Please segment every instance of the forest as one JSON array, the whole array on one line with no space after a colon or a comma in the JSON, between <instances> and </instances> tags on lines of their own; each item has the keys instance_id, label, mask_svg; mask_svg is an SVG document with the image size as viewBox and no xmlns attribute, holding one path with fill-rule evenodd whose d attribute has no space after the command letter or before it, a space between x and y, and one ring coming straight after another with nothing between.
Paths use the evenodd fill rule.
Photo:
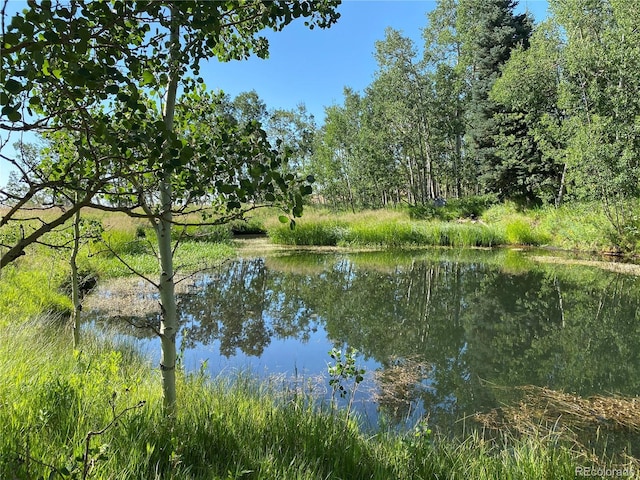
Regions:
<instances>
[{"instance_id":1,"label":"forest","mask_svg":"<svg viewBox=\"0 0 640 480\"><path fill-rule=\"evenodd\" d=\"M640 38L636 24L637 4L631 1L549 0L549 18L536 25L528 14L515 14L513 1L477 2L461 0L439 0L422 31L424 45L418 45L400 32L388 28L385 37L374 45L378 68L373 81L362 93L345 87L343 104L326 107L326 120L317 133L307 168L316 174L318 199L344 209L378 208L397 204L424 205L435 200L489 194L497 201L511 200L523 206L558 205L568 202L594 201L601 205L617 232L636 225L632 207L638 196L640 139L638 135Z\"/></svg>"},{"instance_id":2,"label":"forest","mask_svg":"<svg viewBox=\"0 0 640 480\"><path fill-rule=\"evenodd\" d=\"M310 181L300 192L295 213L301 213L301 200L351 212L388 207L406 207L418 217L429 217L433 205L443 205L450 199L468 198L484 207L509 200L522 208L593 203L607 219L620 244L636 244L637 202L640 186L638 121L640 117L638 65L640 61L640 41L633 19L638 7L631 1L550 0L548 17L537 25L528 13L515 14L516 1L439 0L426 17L420 46L401 32L390 28L374 46L377 69L373 80L361 93L345 85L343 103L326 106L323 120L312 117L303 103L289 110L266 105L254 89L234 97L210 90L185 76L186 91L176 104L176 133L184 137L174 150L179 156L181 201L237 206L248 200L271 204L282 196L257 191L233 178L221 190L203 191L200 175L215 174L217 170L197 173L196 160L187 161L201 140L220 146L228 140L259 134L265 138L261 148L271 148L281 157L274 171L288 181ZM19 125L21 117L14 99L25 91L16 80L8 79L1 113L14 124L8 130L39 131L47 148L39 150L30 145L18 144L19 156L4 159L13 166L12 178L3 194L3 203L51 202L51 192L60 190L41 168L74 153L61 145L81 142L76 129L39 128L38 122ZM128 208L140 205L127 180L135 171L114 171L92 196ZM112 84L100 95L107 98L114 94L120 104L142 106L140 100ZM143 88L167 80L166 75L137 67ZM24 99L30 110L42 109L45 98L40 94ZM144 121L130 118L111 132L112 137L132 122ZM153 175L153 170L136 170L135 175ZM157 148L136 155L158 154ZM202 140L190 134L199 128ZM137 189L146 188L142 182L136 181ZM185 193L194 182L200 186ZM159 140L160 132L148 132ZM236 148L236 157L245 153Z\"/></svg>"}]
</instances>

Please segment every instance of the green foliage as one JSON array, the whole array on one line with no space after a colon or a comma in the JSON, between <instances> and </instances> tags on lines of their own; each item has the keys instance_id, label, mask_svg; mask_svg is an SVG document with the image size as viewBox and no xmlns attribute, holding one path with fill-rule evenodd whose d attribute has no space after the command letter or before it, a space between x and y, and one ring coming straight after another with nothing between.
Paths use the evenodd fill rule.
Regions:
<instances>
[{"instance_id":1,"label":"green foliage","mask_svg":"<svg viewBox=\"0 0 640 480\"><path fill-rule=\"evenodd\" d=\"M5 267L0 276L0 326L12 323L21 323L44 312L49 312L53 314L66 314L70 312L72 305L68 296L59 291L66 277L67 273L65 264L59 260L42 253L38 258L44 262L38 265L30 265L23 262L18 266ZM49 268L42 267L49 264Z\"/></svg>"},{"instance_id":2,"label":"green foliage","mask_svg":"<svg viewBox=\"0 0 640 480\"><path fill-rule=\"evenodd\" d=\"M500 174L495 176L502 180L501 188L508 198L533 203L560 203L566 187L563 183L563 171L566 158L566 133L563 129L564 114L558 103L560 94L560 70L562 63L559 27L550 20L536 27L530 40L530 47L518 46L512 51L509 60L503 65L500 76L496 81L490 93L491 98L511 111L512 123L504 122L497 138L498 148L497 152L503 161Z\"/></svg>"},{"instance_id":3,"label":"green foliage","mask_svg":"<svg viewBox=\"0 0 640 480\"><path fill-rule=\"evenodd\" d=\"M498 203L498 199L496 195L490 194L484 195L470 196L459 198L448 199L444 206L437 207L434 202L424 205L417 205L408 207L409 215L411 219L420 220L436 220L448 221L466 218L478 218L490 207Z\"/></svg>"},{"instance_id":4,"label":"green foliage","mask_svg":"<svg viewBox=\"0 0 640 480\"><path fill-rule=\"evenodd\" d=\"M104 249L111 255L117 254L122 255L132 255L151 254L152 250L150 240L145 236L140 236L138 228L135 232L119 229L104 231L100 242L95 242L94 247L98 249Z\"/></svg>"},{"instance_id":5,"label":"green foliage","mask_svg":"<svg viewBox=\"0 0 640 480\"><path fill-rule=\"evenodd\" d=\"M177 228L172 229L172 239L175 241L184 241L203 242L220 243L228 241L231 236L231 225L190 225L189 227Z\"/></svg>"},{"instance_id":6,"label":"green foliage","mask_svg":"<svg viewBox=\"0 0 640 480\"><path fill-rule=\"evenodd\" d=\"M383 222L372 224L368 222L345 224L339 224L328 222L300 221L293 230L282 227L274 227L269 230L269 236L273 242L292 245L325 245L394 247L445 246L465 247L474 246L495 246L504 243L504 237L494 228L485 225L469 223L423 222Z\"/></svg>"},{"instance_id":7,"label":"green foliage","mask_svg":"<svg viewBox=\"0 0 640 480\"><path fill-rule=\"evenodd\" d=\"M336 393L343 399L349 396L349 401L346 412L347 420L349 416L357 388L363 380L366 372L365 368L358 368L356 364L356 358L358 351L350 346L343 354L342 350L335 348L328 352L330 357L336 362L328 365L329 385L332 390L332 408L336 408Z\"/></svg>"},{"instance_id":8,"label":"green foliage","mask_svg":"<svg viewBox=\"0 0 640 480\"><path fill-rule=\"evenodd\" d=\"M611 227L600 205L594 201L586 203L574 203L557 208L546 207L540 215L538 228L547 233L551 236L550 244L560 248L571 250L596 251L608 250L611 246L610 237Z\"/></svg>"},{"instance_id":9,"label":"green foliage","mask_svg":"<svg viewBox=\"0 0 640 480\"><path fill-rule=\"evenodd\" d=\"M293 217L301 216L304 197L311 193L312 176L297 177L285 168L290 155L307 155L309 138L295 146L289 140L274 147L257 119L237 118L217 112L218 96L204 90L199 73L200 62L214 57L222 61L245 58L254 53L263 58L268 55L268 42L261 32L265 29L281 30L297 18L305 18L308 28L331 26L339 17L336 0L316 2L284 1L270 7L242 2L208 3L201 5L115 2L110 9L75 1L64 7L47 2L30 4L22 11L12 15L3 10L2 60L0 94L3 116L12 130L38 132L43 124L54 118L56 127L47 124L46 137L50 143L37 162L7 157L7 161L23 173L21 194L9 198L15 203L28 202L40 197L75 199L71 207L27 237L20 237L0 259L0 268L18 258L26 247L71 217L78 210L106 198L113 208L131 211L141 206L145 215L168 230L171 213L184 213L184 207L205 197L225 220L240 216L246 202L277 204L288 209ZM276 116L282 133L293 125L307 127L303 110L288 118L282 111ZM245 97L234 106L242 113L259 114ZM13 211L2 223L15 220ZM102 36L106 28L110 33L108 42Z\"/></svg>"},{"instance_id":10,"label":"green foliage","mask_svg":"<svg viewBox=\"0 0 640 480\"><path fill-rule=\"evenodd\" d=\"M545 243L545 238L542 236L534 234L533 229L529 222L523 219L516 218L507 222L505 229L506 238L508 243L518 245L540 245Z\"/></svg>"},{"instance_id":11,"label":"green foliage","mask_svg":"<svg viewBox=\"0 0 640 480\"><path fill-rule=\"evenodd\" d=\"M291 228L279 225L268 229L268 234L271 241L278 244L299 245L320 245L335 246L342 238L342 233L345 226L342 222L327 220L326 221L308 222L301 221L296 223L295 228Z\"/></svg>"},{"instance_id":12,"label":"green foliage","mask_svg":"<svg viewBox=\"0 0 640 480\"><path fill-rule=\"evenodd\" d=\"M28 254L21 258L16 264L5 267L0 275L0 326L10 323L21 323L44 312L65 316L71 311L71 302L69 298L70 272L65 250L60 252L50 251L42 246L31 248ZM81 278L93 285L94 280L131 275L131 268L144 275L159 274L158 260L148 240L137 233L146 231L133 228L129 225L118 224L104 232L102 240L83 245L78 258L78 262ZM235 254L232 246L213 242L197 241L186 239L176 253L176 263L183 273L214 267ZM57 234L57 241L63 243L68 241L71 232L66 230ZM106 221L117 222L116 218L111 218Z\"/></svg>"},{"instance_id":13,"label":"green foliage","mask_svg":"<svg viewBox=\"0 0 640 480\"><path fill-rule=\"evenodd\" d=\"M511 201L487 207L477 221L462 221L458 220L464 212L481 211L483 207L477 208L475 198L470 206L439 207L443 215L453 217L458 221L423 220L409 220L399 217L389 217L388 211L381 210L377 216L368 214L359 219L357 215L334 215L304 218L292 230L288 226L272 225L268 226L268 235L274 243L294 245L321 245L362 247L413 247L426 246L487 247L510 244L525 245L546 245L566 249L592 251L618 251L626 244L626 252L637 248L637 226L631 221L626 228L627 236L623 237L612 228L605 212L598 203L575 203L558 208L549 206L535 209L526 209ZM629 220L640 214L637 207L629 206ZM491 197L487 197L487 205L492 202ZM476 200L482 205L483 196ZM423 212L417 207L413 212Z\"/></svg>"},{"instance_id":14,"label":"green foliage","mask_svg":"<svg viewBox=\"0 0 640 480\"><path fill-rule=\"evenodd\" d=\"M112 437L113 431L105 432L104 438L95 436L93 442L87 441L88 432L97 432L114 420L111 412L139 404L143 371L148 373L147 366L129 349L123 348L116 350L89 339L82 352L74 352L67 346L68 342L60 332L59 326L40 319L40 325L30 323L1 328L0 334L3 338L0 359L6 382L0 383L0 400L3 406L0 413L0 476L9 478L16 474L18 478L49 478L56 473L63 478L89 478L82 473L85 468L92 478L101 478L101 463L111 461L116 454L119 442ZM119 417L121 431L115 436L121 438L135 420L128 415ZM10 352L6 345L8 336L17 340Z\"/></svg>"},{"instance_id":15,"label":"green foliage","mask_svg":"<svg viewBox=\"0 0 640 480\"><path fill-rule=\"evenodd\" d=\"M502 163L500 157L496 155L496 136L504 126L495 115L509 112L490 98L490 92L502 67L509 58L512 49L521 44L527 47L532 28L531 19L525 14L514 14L515 2L502 0L480 1L465 1L462 8L464 48L468 60L468 64L473 70L473 79L471 85L471 94L468 107L470 127L467 131L469 142L468 154L473 158L479 167L480 182L485 190L505 195L500 186L492 184L498 166Z\"/></svg>"}]
</instances>

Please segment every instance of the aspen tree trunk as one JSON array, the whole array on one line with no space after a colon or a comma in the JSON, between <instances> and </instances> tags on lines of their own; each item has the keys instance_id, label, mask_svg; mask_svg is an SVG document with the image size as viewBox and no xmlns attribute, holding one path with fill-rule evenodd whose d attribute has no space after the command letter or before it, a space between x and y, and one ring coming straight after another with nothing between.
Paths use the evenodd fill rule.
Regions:
<instances>
[{"instance_id":1,"label":"aspen tree trunk","mask_svg":"<svg viewBox=\"0 0 640 480\"><path fill-rule=\"evenodd\" d=\"M556 195L555 207L558 208L562 205L563 198L565 187L566 176L567 170L567 163L565 162L564 164L557 196Z\"/></svg>"},{"instance_id":2,"label":"aspen tree trunk","mask_svg":"<svg viewBox=\"0 0 640 480\"><path fill-rule=\"evenodd\" d=\"M74 214L73 229L73 242L72 251L70 259L71 277L71 294L73 307L71 315L73 334L73 341L74 349L79 348L80 340L80 334L81 308L80 298L78 272L77 265L77 257L80 241L80 209ZM76 194L76 202L78 199L78 195Z\"/></svg>"},{"instance_id":3,"label":"aspen tree trunk","mask_svg":"<svg viewBox=\"0 0 640 480\"><path fill-rule=\"evenodd\" d=\"M158 244L158 254L161 274L159 284L159 292L161 307L161 322L160 326L161 354L160 364L162 379L163 405L167 416L174 415L176 407L176 337L178 329L178 319L175 292L172 240L171 241L173 196L169 166L165 164L165 172L159 186L161 207L161 215L154 227ZM174 118L178 81L178 72L176 65L179 60L179 25L174 8L171 6L171 30L170 37L171 47L169 71L169 80L163 110L163 120L167 131L172 131L174 127ZM170 159L165 158L165 163Z\"/></svg>"}]
</instances>

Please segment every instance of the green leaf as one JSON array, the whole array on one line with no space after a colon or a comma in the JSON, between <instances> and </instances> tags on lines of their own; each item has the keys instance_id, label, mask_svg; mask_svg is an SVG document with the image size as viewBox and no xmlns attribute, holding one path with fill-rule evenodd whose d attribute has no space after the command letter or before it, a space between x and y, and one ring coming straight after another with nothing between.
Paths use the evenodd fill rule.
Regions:
<instances>
[{"instance_id":1,"label":"green leaf","mask_svg":"<svg viewBox=\"0 0 640 480\"><path fill-rule=\"evenodd\" d=\"M14 79L10 79L6 81L5 85L5 89L10 93L15 95L21 92L23 87L22 84Z\"/></svg>"},{"instance_id":2,"label":"green leaf","mask_svg":"<svg viewBox=\"0 0 640 480\"><path fill-rule=\"evenodd\" d=\"M22 117L19 111L14 107L7 105L2 108L1 114L7 116L7 117L11 122L15 122L19 121Z\"/></svg>"},{"instance_id":3,"label":"green leaf","mask_svg":"<svg viewBox=\"0 0 640 480\"><path fill-rule=\"evenodd\" d=\"M185 163L189 161L193 158L194 152L193 148L191 146L187 145L180 150L180 159Z\"/></svg>"},{"instance_id":4,"label":"green leaf","mask_svg":"<svg viewBox=\"0 0 640 480\"><path fill-rule=\"evenodd\" d=\"M59 35L55 32L52 30L46 30L43 34L46 40L52 43L57 43L60 39Z\"/></svg>"},{"instance_id":5,"label":"green leaf","mask_svg":"<svg viewBox=\"0 0 640 480\"><path fill-rule=\"evenodd\" d=\"M19 42L19 38L17 34L9 32L8 32L3 36L4 45L5 49L15 45Z\"/></svg>"},{"instance_id":6,"label":"green leaf","mask_svg":"<svg viewBox=\"0 0 640 480\"><path fill-rule=\"evenodd\" d=\"M147 70L148 71L144 71L142 77L143 77L141 85L145 85L154 83L155 82L155 78L152 72Z\"/></svg>"},{"instance_id":7,"label":"green leaf","mask_svg":"<svg viewBox=\"0 0 640 480\"><path fill-rule=\"evenodd\" d=\"M289 218L288 217L284 215L280 215L278 218L281 223L285 224L289 222Z\"/></svg>"},{"instance_id":8,"label":"green leaf","mask_svg":"<svg viewBox=\"0 0 640 480\"><path fill-rule=\"evenodd\" d=\"M83 67L82 67L78 69L77 74L83 78L89 78L91 77L91 73L87 68Z\"/></svg>"}]
</instances>

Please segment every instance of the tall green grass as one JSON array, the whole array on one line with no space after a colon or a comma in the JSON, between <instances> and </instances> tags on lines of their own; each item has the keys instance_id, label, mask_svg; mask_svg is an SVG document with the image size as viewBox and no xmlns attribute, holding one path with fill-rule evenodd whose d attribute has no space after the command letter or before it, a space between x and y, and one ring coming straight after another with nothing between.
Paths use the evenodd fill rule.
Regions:
<instances>
[{"instance_id":1,"label":"tall green grass","mask_svg":"<svg viewBox=\"0 0 640 480\"><path fill-rule=\"evenodd\" d=\"M39 315L44 312L63 314L71 310L71 302L68 296L62 292L60 288L66 276L64 265L54 260L48 263L49 268L36 268L32 266L27 268L20 268L16 265L10 265L2 269L0 273L0 326L13 322L20 323Z\"/></svg>"},{"instance_id":2,"label":"tall green grass","mask_svg":"<svg viewBox=\"0 0 640 480\"><path fill-rule=\"evenodd\" d=\"M131 234L119 232L117 237L122 241L120 245L109 244L110 249L99 243L86 247L84 254L79 261L80 268L84 271L93 273L101 278L109 278L125 276L133 273L132 269L144 275L154 275L159 274L158 260L154 250L153 239L141 238L136 238ZM176 250L174 257L174 266L183 273L214 267L218 265L225 259L234 255L236 250L228 243L214 243L184 239Z\"/></svg>"},{"instance_id":3,"label":"tall green grass","mask_svg":"<svg viewBox=\"0 0 640 480\"><path fill-rule=\"evenodd\" d=\"M353 246L360 247L372 246L379 247L453 246L458 247L490 247L504 243L504 235L500 230L490 226L474 223L422 222L394 221L369 222L357 221L348 222L331 220L308 221L304 218L299 221L294 229L284 226L273 225L268 231L269 236L274 243L293 245Z\"/></svg>"},{"instance_id":4,"label":"tall green grass","mask_svg":"<svg viewBox=\"0 0 640 480\"><path fill-rule=\"evenodd\" d=\"M484 479L507 478L521 479L574 478L574 468L579 460L554 440L541 438L495 442L474 434L457 441L421 428L405 433L389 430L374 434L362 432L354 421L347 420L339 411L322 410L303 392L257 381L245 374L234 378L212 379L201 373L178 375L180 404L176 416L168 422L162 415L158 378L147 361L127 346L89 338L80 353L73 352L56 325L44 326L40 323L0 329L0 426L0 478L80 478L88 432L98 432L122 413L116 424L90 439L90 479L174 479L283 478L414 479L419 478Z\"/></svg>"},{"instance_id":5,"label":"tall green grass","mask_svg":"<svg viewBox=\"0 0 640 480\"><path fill-rule=\"evenodd\" d=\"M475 209L480 215L473 214L474 220L461 218L468 214L470 207L463 208L455 202L451 202L451 206L439 209L437 215L423 212L392 210L366 211L354 214L333 214L323 211L309 210L297 223L295 229L273 222L266 222L268 235L274 243L289 245L309 245L393 247L440 246L469 247L489 247L503 245L547 246L565 249L589 251L601 251L616 250L620 242L601 207L595 204L570 204L556 209L552 206L530 209L523 209L510 202L492 205L490 201Z\"/></svg>"}]
</instances>

